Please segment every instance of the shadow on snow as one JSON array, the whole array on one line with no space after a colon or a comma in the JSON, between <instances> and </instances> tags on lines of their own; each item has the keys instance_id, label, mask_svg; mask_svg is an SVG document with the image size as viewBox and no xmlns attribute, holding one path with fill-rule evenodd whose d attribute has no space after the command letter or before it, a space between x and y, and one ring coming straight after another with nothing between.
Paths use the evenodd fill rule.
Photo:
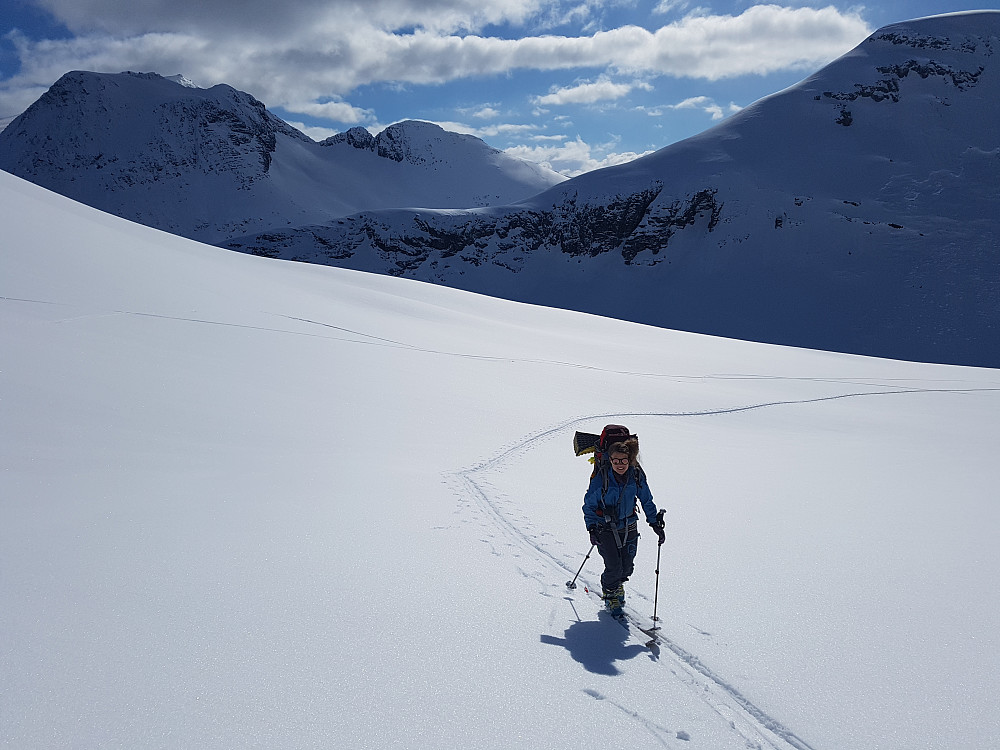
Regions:
<instances>
[{"instance_id":1,"label":"shadow on snow","mask_svg":"<svg viewBox=\"0 0 1000 750\"><path fill-rule=\"evenodd\" d=\"M616 676L622 674L615 663L631 659L647 650L643 646L636 644L627 644L629 633L606 612L602 611L596 621L575 621L567 628L563 638L547 635L540 635L541 643L565 647L573 659L578 662L589 672L603 675Z\"/></svg>"}]
</instances>

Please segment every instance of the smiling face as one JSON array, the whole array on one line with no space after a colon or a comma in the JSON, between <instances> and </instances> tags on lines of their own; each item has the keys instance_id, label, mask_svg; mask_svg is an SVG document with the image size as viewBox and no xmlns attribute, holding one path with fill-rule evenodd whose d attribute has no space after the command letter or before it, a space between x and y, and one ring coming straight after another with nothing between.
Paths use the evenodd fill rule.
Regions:
<instances>
[{"instance_id":1,"label":"smiling face","mask_svg":"<svg viewBox=\"0 0 1000 750\"><path fill-rule=\"evenodd\" d=\"M627 471L629 467L629 457L627 453L614 452L610 454L610 462L615 473L619 475L624 475Z\"/></svg>"}]
</instances>

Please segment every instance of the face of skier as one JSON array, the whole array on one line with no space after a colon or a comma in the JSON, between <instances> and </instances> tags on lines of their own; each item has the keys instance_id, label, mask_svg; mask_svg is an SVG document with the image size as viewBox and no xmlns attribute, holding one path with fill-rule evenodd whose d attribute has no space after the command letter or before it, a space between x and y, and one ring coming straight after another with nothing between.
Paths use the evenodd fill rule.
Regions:
<instances>
[{"instance_id":1,"label":"face of skier","mask_svg":"<svg viewBox=\"0 0 1000 750\"><path fill-rule=\"evenodd\" d=\"M624 475L627 471L629 467L629 458L627 454L614 452L610 454L610 460L614 472L619 475Z\"/></svg>"}]
</instances>

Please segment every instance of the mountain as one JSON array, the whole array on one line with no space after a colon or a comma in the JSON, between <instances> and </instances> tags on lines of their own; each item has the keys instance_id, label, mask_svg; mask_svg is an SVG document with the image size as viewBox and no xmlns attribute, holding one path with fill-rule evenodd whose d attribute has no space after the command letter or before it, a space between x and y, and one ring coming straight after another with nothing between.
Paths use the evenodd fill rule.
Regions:
<instances>
[{"instance_id":1,"label":"mountain","mask_svg":"<svg viewBox=\"0 0 1000 750\"><path fill-rule=\"evenodd\" d=\"M648 748L683 750L983 750L996 747L1000 685L1000 509L995 492L1000 483L1000 370L878 360L700 336L490 298L405 279L258 258L203 245L100 213L0 171L0 572L0 746L6 750L90 749L465 750ZM664 643L657 653L599 612L600 559L591 553L580 507L592 466L570 453L574 430L597 432L610 421L638 432L654 501L668 512L662 558L645 524L627 594L630 611L648 620L656 604ZM576 591L564 586L583 565Z\"/></svg>"},{"instance_id":2,"label":"mountain","mask_svg":"<svg viewBox=\"0 0 1000 750\"><path fill-rule=\"evenodd\" d=\"M905 359L1000 366L1000 150L1000 11L985 11L924 18L880 29L855 49L797 85L757 102L709 131L627 164L588 173L513 205L461 212L421 210L369 212L332 222L234 239L225 245L246 252L404 276L524 301L596 313L665 327L768 342Z\"/></svg>"},{"instance_id":3,"label":"mountain","mask_svg":"<svg viewBox=\"0 0 1000 750\"><path fill-rule=\"evenodd\" d=\"M505 203L527 197L565 179L556 173L499 152L474 137L447 132L434 124L410 121L390 126L376 136L359 127L318 144L274 115L253 97L223 84L202 90L180 75L167 78L155 74L69 72L0 134L0 168L104 211L186 237L215 243L237 235L297 224L326 221L363 210L416 205L447 208Z\"/></svg>"}]
</instances>

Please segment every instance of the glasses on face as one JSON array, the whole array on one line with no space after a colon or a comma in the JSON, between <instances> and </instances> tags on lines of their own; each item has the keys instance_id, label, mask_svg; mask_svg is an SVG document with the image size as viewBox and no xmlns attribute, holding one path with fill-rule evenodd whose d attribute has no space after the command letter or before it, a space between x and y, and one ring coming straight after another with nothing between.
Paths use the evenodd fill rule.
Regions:
<instances>
[{"instance_id":1,"label":"glasses on face","mask_svg":"<svg viewBox=\"0 0 1000 750\"><path fill-rule=\"evenodd\" d=\"M611 458L611 463L615 465L625 465L629 463L629 459L626 457L621 458Z\"/></svg>"}]
</instances>

